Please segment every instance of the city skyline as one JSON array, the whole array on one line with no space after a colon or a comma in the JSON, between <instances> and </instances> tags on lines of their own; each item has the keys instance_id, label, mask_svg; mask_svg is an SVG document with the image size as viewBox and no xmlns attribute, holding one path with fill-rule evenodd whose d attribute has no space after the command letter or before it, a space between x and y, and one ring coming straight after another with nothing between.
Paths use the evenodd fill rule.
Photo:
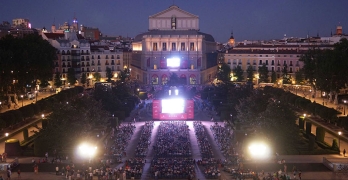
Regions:
<instances>
[{"instance_id":1,"label":"city skyline","mask_svg":"<svg viewBox=\"0 0 348 180\"><path fill-rule=\"evenodd\" d=\"M250 40L260 40L281 39L285 34L289 37L298 37L315 36L318 34L321 36L330 36L330 32L335 33L336 25L342 25L344 34L348 28L348 22L343 18L348 16L348 12L344 8L348 6L348 1L338 0L333 2L325 0L309 1L293 0L295 1L274 1L268 0L258 1L254 0L250 1L218 1L214 2L194 0L189 1L179 0L157 1L152 0L144 1L135 0L123 1L107 0L102 2L89 0L63 1L58 0L46 1L39 0L35 1L5 0L0 8L0 13L1 21L10 21L17 18L26 18L30 20L33 28L41 28L45 27L50 30L52 24L58 26L66 22L72 23L73 17L76 17L80 25L99 28L103 35L112 36L123 36L134 37L138 34L148 31L148 17L164 10L174 4L183 10L199 16L200 21L199 25L202 32L210 34L215 38L215 41L225 43L229 38L232 30L237 41Z\"/></svg>"}]
</instances>

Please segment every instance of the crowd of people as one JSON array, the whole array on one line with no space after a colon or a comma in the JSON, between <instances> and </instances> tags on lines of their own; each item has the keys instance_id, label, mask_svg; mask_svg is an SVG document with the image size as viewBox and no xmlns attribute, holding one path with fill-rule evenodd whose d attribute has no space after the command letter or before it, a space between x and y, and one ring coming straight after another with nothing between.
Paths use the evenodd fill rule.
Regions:
<instances>
[{"instance_id":1,"label":"crowd of people","mask_svg":"<svg viewBox=\"0 0 348 180\"><path fill-rule=\"evenodd\" d=\"M198 146L199 146L202 157L202 159L208 159L214 157L213 151L211 146L208 140L208 137L206 133L203 125L201 121L194 121L193 123L195 131L196 136L197 138Z\"/></svg>"},{"instance_id":2,"label":"crowd of people","mask_svg":"<svg viewBox=\"0 0 348 180\"><path fill-rule=\"evenodd\" d=\"M105 157L110 157L111 155L112 159L118 158L117 159L117 161L120 162L122 161L122 156L126 156L126 148L133 134L136 127L133 124L129 123L128 124L124 124L119 126L118 129L112 131L107 144L105 147ZM115 131L117 131L116 135L115 132Z\"/></svg>"},{"instance_id":3,"label":"crowd of people","mask_svg":"<svg viewBox=\"0 0 348 180\"><path fill-rule=\"evenodd\" d=\"M156 143L154 147L154 152L155 150L156 157L190 157L191 155L191 149L189 135L189 130L188 126L185 121L170 121L166 122L161 122L158 128L158 131Z\"/></svg>"},{"instance_id":4,"label":"crowd of people","mask_svg":"<svg viewBox=\"0 0 348 180\"><path fill-rule=\"evenodd\" d=\"M140 179L142 174L144 164L146 163L145 159L141 158L131 158L127 160L126 159L125 165L126 177L130 179L131 178Z\"/></svg>"},{"instance_id":5,"label":"crowd of people","mask_svg":"<svg viewBox=\"0 0 348 180\"><path fill-rule=\"evenodd\" d=\"M194 164L195 164L194 160L191 158L181 158L175 157L177 158L154 158L152 161L150 170L152 175L152 178L163 179L184 179L188 178L189 179L193 179L195 176Z\"/></svg>"},{"instance_id":6,"label":"crowd of people","mask_svg":"<svg viewBox=\"0 0 348 180\"><path fill-rule=\"evenodd\" d=\"M168 179L175 178L180 179L185 178L192 179L195 175L194 167L195 161L191 158L192 154L189 136L189 128L185 121L170 121L166 122L161 122L158 128L157 139L154 148L155 153L155 157L152 161L150 170L153 178L164 179Z\"/></svg>"},{"instance_id":7,"label":"crowd of people","mask_svg":"<svg viewBox=\"0 0 348 180\"><path fill-rule=\"evenodd\" d=\"M220 125L217 123L216 123L212 125L211 124L210 128L213 134L215 140L220 150L223 154L226 157L230 156L234 154L233 146L231 145L232 141L231 137L233 136L232 131L224 126Z\"/></svg>"},{"instance_id":8,"label":"crowd of people","mask_svg":"<svg viewBox=\"0 0 348 180\"><path fill-rule=\"evenodd\" d=\"M140 139L135 150L135 156L138 157L146 157L148 151L148 147L151 143L150 141L151 135L154 125L154 121L148 121L150 122L146 122L144 126L142 127Z\"/></svg>"}]
</instances>

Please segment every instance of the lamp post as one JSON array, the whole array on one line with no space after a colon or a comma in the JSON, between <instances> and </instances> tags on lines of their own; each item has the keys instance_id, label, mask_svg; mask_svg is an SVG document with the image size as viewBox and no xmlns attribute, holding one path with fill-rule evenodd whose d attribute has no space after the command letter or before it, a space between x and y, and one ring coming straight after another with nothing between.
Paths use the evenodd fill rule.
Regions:
<instances>
[{"instance_id":1,"label":"lamp post","mask_svg":"<svg viewBox=\"0 0 348 180\"><path fill-rule=\"evenodd\" d=\"M322 104L324 107L324 104L325 92L322 93L322 97L323 101Z\"/></svg>"},{"instance_id":2,"label":"lamp post","mask_svg":"<svg viewBox=\"0 0 348 180\"><path fill-rule=\"evenodd\" d=\"M340 151L340 136L342 133L340 130L338 133L339 137L338 135L339 142L338 147L339 145L339 153Z\"/></svg>"},{"instance_id":3,"label":"lamp post","mask_svg":"<svg viewBox=\"0 0 348 180\"><path fill-rule=\"evenodd\" d=\"M343 103L344 101L344 114L345 116L345 111L346 107L345 109L346 103L348 101L344 100Z\"/></svg>"},{"instance_id":4,"label":"lamp post","mask_svg":"<svg viewBox=\"0 0 348 180\"><path fill-rule=\"evenodd\" d=\"M22 108L23 106L23 95L21 95L22 103Z\"/></svg>"},{"instance_id":5,"label":"lamp post","mask_svg":"<svg viewBox=\"0 0 348 180\"><path fill-rule=\"evenodd\" d=\"M230 115L231 123L233 123L233 121L232 116L233 118L232 112Z\"/></svg>"},{"instance_id":6,"label":"lamp post","mask_svg":"<svg viewBox=\"0 0 348 180\"><path fill-rule=\"evenodd\" d=\"M310 90L309 96L309 100L311 100L312 93L311 95L312 90L310 88L309 92Z\"/></svg>"},{"instance_id":7,"label":"lamp post","mask_svg":"<svg viewBox=\"0 0 348 180\"><path fill-rule=\"evenodd\" d=\"M38 91L36 90L35 89L36 102L37 102Z\"/></svg>"}]
</instances>

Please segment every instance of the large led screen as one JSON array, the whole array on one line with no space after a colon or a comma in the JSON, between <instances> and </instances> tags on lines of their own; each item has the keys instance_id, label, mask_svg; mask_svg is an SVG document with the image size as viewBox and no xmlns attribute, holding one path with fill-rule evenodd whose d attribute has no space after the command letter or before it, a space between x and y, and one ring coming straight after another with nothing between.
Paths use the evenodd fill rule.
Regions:
<instances>
[{"instance_id":1,"label":"large led screen","mask_svg":"<svg viewBox=\"0 0 348 180\"><path fill-rule=\"evenodd\" d=\"M170 67L179 67L180 65L180 59L178 58L168 58L167 61L167 66Z\"/></svg>"},{"instance_id":2,"label":"large led screen","mask_svg":"<svg viewBox=\"0 0 348 180\"><path fill-rule=\"evenodd\" d=\"M185 100L183 99L162 99L161 104L162 112L160 113L168 113L172 114L179 113L184 113L185 111Z\"/></svg>"}]
</instances>

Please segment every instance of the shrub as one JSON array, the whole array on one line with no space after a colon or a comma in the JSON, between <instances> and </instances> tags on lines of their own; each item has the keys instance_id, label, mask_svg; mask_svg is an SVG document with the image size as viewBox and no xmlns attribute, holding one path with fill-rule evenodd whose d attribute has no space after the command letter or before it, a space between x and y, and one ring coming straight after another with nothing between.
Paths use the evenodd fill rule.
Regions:
<instances>
[{"instance_id":1,"label":"shrub","mask_svg":"<svg viewBox=\"0 0 348 180\"><path fill-rule=\"evenodd\" d=\"M26 128L23 129L23 133L24 141L26 141L27 140L29 136L28 135L28 129Z\"/></svg>"},{"instance_id":2,"label":"shrub","mask_svg":"<svg viewBox=\"0 0 348 180\"><path fill-rule=\"evenodd\" d=\"M322 127L317 127L316 132L316 140L320 142L324 142L325 134L325 129Z\"/></svg>"},{"instance_id":3,"label":"shrub","mask_svg":"<svg viewBox=\"0 0 348 180\"><path fill-rule=\"evenodd\" d=\"M299 129L303 129L304 131L304 118L299 118Z\"/></svg>"},{"instance_id":4,"label":"shrub","mask_svg":"<svg viewBox=\"0 0 348 180\"><path fill-rule=\"evenodd\" d=\"M331 148L332 150L339 151L339 147L337 141L337 139L333 139L332 145Z\"/></svg>"},{"instance_id":5,"label":"shrub","mask_svg":"<svg viewBox=\"0 0 348 180\"><path fill-rule=\"evenodd\" d=\"M312 124L311 122L306 121L306 134L309 135L311 134L311 130Z\"/></svg>"}]
</instances>

